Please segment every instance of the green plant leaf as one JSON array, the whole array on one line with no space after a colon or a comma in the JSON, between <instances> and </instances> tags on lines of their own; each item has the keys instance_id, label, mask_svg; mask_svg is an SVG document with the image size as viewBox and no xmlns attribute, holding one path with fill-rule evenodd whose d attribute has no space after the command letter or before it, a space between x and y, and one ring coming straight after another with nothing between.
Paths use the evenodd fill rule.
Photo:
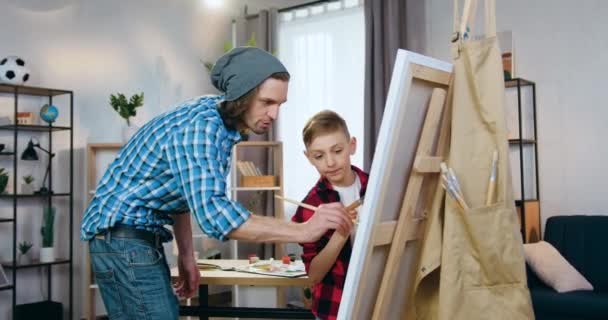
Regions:
<instances>
[{"instance_id":1,"label":"green plant leaf","mask_svg":"<svg viewBox=\"0 0 608 320\"><path fill-rule=\"evenodd\" d=\"M30 184L31 183L35 180L33 176L31 175L27 175L23 177L23 179L26 184Z\"/></svg>"},{"instance_id":2,"label":"green plant leaf","mask_svg":"<svg viewBox=\"0 0 608 320\"><path fill-rule=\"evenodd\" d=\"M33 244L30 243L26 241L20 242L18 247L21 254L24 255L32 248Z\"/></svg>"},{"instance_id":3,"label":"green plant leaf","mask_svg":"<svg viewBox=\"0 0 608 320\"><path fill-rule=\"evenodd\" d=\"M110 95L110 104L114 110L118 112L121 117L127 121L127 124L130 124L129 119L134 116L136 116L136 109L142 106L144 102L144 93L132 95L128 101L124 94L120 93Z\"/></svg>"}]
</instances>

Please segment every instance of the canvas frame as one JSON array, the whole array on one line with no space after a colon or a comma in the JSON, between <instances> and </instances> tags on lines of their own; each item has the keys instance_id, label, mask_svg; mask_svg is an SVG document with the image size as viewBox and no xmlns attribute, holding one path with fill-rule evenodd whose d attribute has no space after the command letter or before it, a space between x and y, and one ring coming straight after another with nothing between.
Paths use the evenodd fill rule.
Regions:
<instances>
[{"instance_id":1,"label":"canvas frame","mask_svg":"<svg viewBox=\"0 0 608 320\"><path fill-rule=\"evenodd\" d=\"M399 217L408 179L414 163L418 143L433 89L438 88L447 89L451 76L452 64L401 49L397 54L371 169L364 204L359 213L360 220L354 244L338 316L340 320L361 319L371 319L395 229L395 222ZM400 272L391 298L398 303L392 303L391 310L387 310L389 315L403 314L403 309L412 280L411 272L418 251L416 242L406 245L401 261Z\"/></svg>"}]
</instances>

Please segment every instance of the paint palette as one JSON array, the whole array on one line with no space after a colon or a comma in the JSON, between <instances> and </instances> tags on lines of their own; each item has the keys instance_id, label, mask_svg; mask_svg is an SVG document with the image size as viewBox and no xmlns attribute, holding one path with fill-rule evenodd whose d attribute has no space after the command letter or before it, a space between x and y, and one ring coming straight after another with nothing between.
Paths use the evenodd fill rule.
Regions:
<instances>
[{"instance_id":1,"label":"paint palette","mask_svg":"<svg viewBox=\"0 0 608 320\"><path fill-rule=\"evenodd\" d=\"M298 260L289 264L284 264L280 261L270 260L264 260L251 264L235 267L235 271L245 272L266 275L285 277L300 277L306 275L305 267L302 261Z\"/></svg>"}]
</instances>

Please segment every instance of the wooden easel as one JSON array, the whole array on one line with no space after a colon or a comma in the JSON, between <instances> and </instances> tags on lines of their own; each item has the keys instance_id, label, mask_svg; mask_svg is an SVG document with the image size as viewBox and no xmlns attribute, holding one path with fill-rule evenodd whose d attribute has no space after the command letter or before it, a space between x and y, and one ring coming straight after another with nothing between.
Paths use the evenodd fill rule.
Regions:
<instances>
[{"instance_id":1,"label":"wooden easel","mask_svg":"<svg viewBox=\"0 0 608 320\"><path fill-rule=\"evenodd\" d=\"M403 304L403 300L394 302L397 276L403 276L403 267L401 263L406 253L406 244L412 241L419 240L424 233L426 211L430 211L433 203L440 203L434 199L443 197L444 191L439 187L440 177L440 164L447 156L449 144L451 115L448 98L452 95L445 91L450 90L451 73L441 71L421 65L413 64L411 69L412 79L421 80L432 83L433 87L431 96L418 141L414 158L398 216L392 221L377 221L373 224L370 244L371 248L367 250L362 269L362 275L372 270L372 253L375 247L390 246L387 258L373 309L372 319L400 319L405 318L407 309L398 314L390 313L391 305L396 303ZM364 298L360 295L356 296L352 311L353 319L367 319L371 313L362 306ZM409 288L404 288L406 301L411 301L410 297L412 289L413 274L416 268L412 267L408 275L409 281ZM367 291L365 284L360 284L356 292ZM370 292L368 296L374 297Z\"/></svg>"},{"instance_id":2,"label":"wooden easel","mask_svg":"<svg viewBox=\"0 0 608 320\"><path fill-rule=\"evenodd\" d=\"M396 222L395 231L393 235L387 262L373 314L373 319L388 319L387 308L389 302L388 298L395 288L395 283L394 279L399 271L399 263L404 253L406 242L420 239L424 231L425 213L433 203L436 196L442 197L444 193L442 189L437 188L440 178L440 164L447 156L447 149L449 137L449 128L451 117L449 117L449 108L445 108L447 92L442 89L434 89L420 139L413 167L402 204L399 218ZM421 210L416 209L423 205ZM435 149L435 141L438 141Z\"/></svg>"}]
</instances>

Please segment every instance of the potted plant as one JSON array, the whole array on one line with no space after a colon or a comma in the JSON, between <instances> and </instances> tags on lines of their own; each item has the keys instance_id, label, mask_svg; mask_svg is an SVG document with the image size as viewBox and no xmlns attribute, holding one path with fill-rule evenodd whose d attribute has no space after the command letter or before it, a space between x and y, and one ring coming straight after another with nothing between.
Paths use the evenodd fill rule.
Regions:
<instances>
[{"instance_id":1,"label":"potted plant","mask_svg":"<svg viewBox=\"0 0 608 320\"><path fill-rule=\"evenodd\" d=\"M53 246L54 234L54 227L55 207L45 207L43 215L43 222L41 228L42 242L42 246L40 250L40 262L50 262L54 261L55 257L55 251Z\"/></svg>"},{"instance_id":2,"label":"potted plant","mask_svg":"<svg viewBox=\"0 0 608 320\"><path fill-rule=\"evenodd\" d=\"M23 182L21 185L21 193L24 194L32 194L34 191L34 187L32 182L35 180L33 176L31 175L27 175L22 177L23 178Z\"/></svg>"},{"instance_id":3,"label":"potted plant","mask_svg":"<svg viewBox=\"0 0 608 320\"><path fill-rule=\"evenodd\" d=\"M110 104L115 111L124 119L126 120L127 126L123 128L123 138L124 142L128 141L135 133L138 128L134 125L131 124L130 118L136 116L137 109L143 105L144 101L144 96L143 91L142 93L133 95L128 100L125 95L121 93L113 94L110 95Z\"/></svg>"},{"instance_id":4,"label":"potted plant","mask_svg":"<svg viewBox=\"0 0 608 320\"><path fill-rule=\"evenodd\" d=\"M5 190L8 183L8 174L4 168L0 168L0 193L4 193Z\"/></svg>"},{"instance_id":5,"label":"potted plant","mask_svg":"<svg viewBox=\"0 0 608 320\"><path fill-rule=\"evenodd\" d=\"M28 252L32 247L34 245L26 241L22 241L24 242L19 243L18 248L20 253L18 259L19 264L27 264L31 262L29 255L27 255Z\"/></svg>"}]
</instances>

